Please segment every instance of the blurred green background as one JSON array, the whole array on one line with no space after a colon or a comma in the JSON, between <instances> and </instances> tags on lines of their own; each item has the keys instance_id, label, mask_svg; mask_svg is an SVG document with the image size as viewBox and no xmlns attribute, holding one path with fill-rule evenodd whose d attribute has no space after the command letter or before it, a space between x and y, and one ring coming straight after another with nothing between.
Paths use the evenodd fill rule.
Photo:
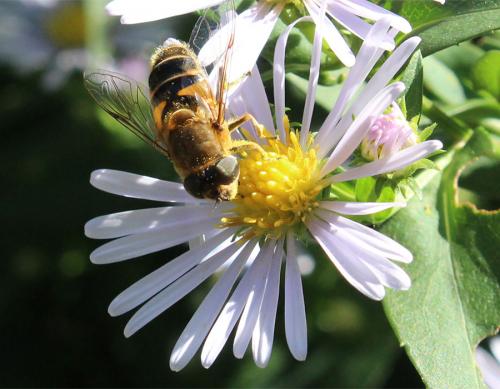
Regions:
<instances>
[{"instance_id":1,"label":"blurred green background","mask_svg":"<svg viewBox=\"0 0 500 389\"><path fill-rule=\"evenodd\" d=\"M309 336L309 354L306 362L296 362L289 353L285 341L283 321L283 304L279 304L273 353L268 369L256 368L249 354L241 361L233 358L230 345L208 371L202 368L197 357L180 373L170 372L168 362L171 349L209 287L206 283L131 338L125 339L122 332L128 317L110 318L105 310L112 298L132 283L183 251L186 247L178 247L142 258L106 266L91 265L88 254L101 243L84 237L83 226L89 219L104 214L156 205L143 201L127 199L100 192L89 185L89 176L94 169L110 168L167 179L176 179L171 166L166 159L113 123L100 112L83 87L82 69L117 58L111 65L127 70L138 78L144 77L150 50L169 36L187 39L196 16L189 16L137 26L121 26L116 19L105 19L102 0L89 1L85 5L77 1L5 0L0 3L0 103L3 224L3 257L0 263L0 385L6 387L408 387L423 387L420 379L395 338L384 315L381 304L367 299L348 286L321 251L313 253L316 259L314 271L303 278Z\"/></svg>"}]
</instances>

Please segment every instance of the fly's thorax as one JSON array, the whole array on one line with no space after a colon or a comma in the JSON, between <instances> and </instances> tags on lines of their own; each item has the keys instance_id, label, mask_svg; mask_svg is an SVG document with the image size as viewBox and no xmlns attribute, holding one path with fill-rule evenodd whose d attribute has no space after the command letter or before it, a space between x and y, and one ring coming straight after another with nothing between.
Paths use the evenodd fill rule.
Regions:
<instances>
[{"instance_id":1,"label":"fly's thorax","mask_svg":"<svg viewBox=\"0 0 500 389\"><path fill-rule=\"evenodd\" d=\"M215 163L224 157L226 153L221 142L218 131L214 129L211 121L195 112L184 108L171 113L168 118L167 122L159 135L160 140L168 149L169 155L181 177L185 178L189 174L200 171Z\"/></svg>"}]
</instances>

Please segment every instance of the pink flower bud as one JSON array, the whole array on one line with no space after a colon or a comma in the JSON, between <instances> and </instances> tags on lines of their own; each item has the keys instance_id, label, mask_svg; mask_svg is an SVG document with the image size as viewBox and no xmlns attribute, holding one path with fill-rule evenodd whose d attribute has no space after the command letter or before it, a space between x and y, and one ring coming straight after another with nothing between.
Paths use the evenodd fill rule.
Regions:
<instances>
[{"instance_id":1,"label":"pink flower bud","mask_svg":"<svg viewBox=\"0 0 500 389\"><path fill-rule=\"evenodd\" d=\"M361 154L363 158L371 161L380 159L393 154L401 150L418 143L418 139L409 123L404 117L398 106L393 106L391 112L380 116L375 120L361 144Z\"/></svg>"}]
</instances>

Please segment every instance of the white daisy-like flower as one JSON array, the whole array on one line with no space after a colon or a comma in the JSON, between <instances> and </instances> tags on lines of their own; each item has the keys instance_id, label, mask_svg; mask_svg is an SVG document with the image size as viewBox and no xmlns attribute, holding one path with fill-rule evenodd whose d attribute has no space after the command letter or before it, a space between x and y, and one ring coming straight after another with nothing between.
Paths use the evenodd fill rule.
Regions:
<instances>
[{"instance_id":1,"label":"white daisy-like flower","mask_svg":"<svg viewBox=\"0 0 500 389\"><path fill-rule=\"evenodd\" d=\"M102 190L119 195L168 203L162 207L122 212L94 218L85 225L85 233L89 238L114 239L98 248L91 254L91 261L100 264L122 261L165 249L204 236L204 241L135 283L117 296L108 307L112 316L121 315L140 306L125 327L125 336L129 337L174 304L219 270L223 269L218 281L206 296L180 336L171 355L170 368L177 371L185 367L200 348L203 367L210 367L236 327L233 349L235 357L242 358L250 343L254 360L259 367L267 366L271 355L279 292L281 269L284 263L284 310L286 339L292 354L297 360L305 360L307 352L307 336L305 306L298 263L297 241L306 234L315 239L345 279L366 296L379 301L384 297L386 287L404 291L411 286L411 279L395 262L410 263L413 255L398 243L376 231L351 220L349 215L365 215L393 207L403 207L404 203L362 203L337 201L323 196L326 188L337 182L393 171L408 165L442 147L440 141L428 141L409 147L390 156L355 168L343 167L374 121L405 89L399 82L387 85L418 45L419 38L410 38L394 51L371 79L365 83L366 77L383 52L379 45L390 27L390 19L382 19L374 25L362 47L332 111L319 131L314 135L309 132L319 71L318 67L323 32L321 28L316 29L308 96L301 130L295 131L289 127L285 114L284 69L284 52L291 25L278 40L275 53L274 80L274 100L278 122L274 125L264 87L256 68L228 100L233 113L251 112L265 128L246 127L239 134L259 142L263 150L250 152L240 160L240 181L237 199L214 206L213 202L192 198L180 184L114 170L99 170L92 173L91 184ZM269 137L259 138L256 130L267 132ZM313 21L308 15L295 22Z\"/></svg>"},{"instance_id":2,"label":"white daisy-like flower","mask_svg":"<svg viewBox=\"0 0 500 389\"><path fill-rule=\"evenodd\" d=\"M320 23L325 31L325 38L330 47L344 65L353 66L355 58L350 48L341 35L333 21L339 24L360 38L365 39L371 26L366 20L376 21L383 17L388 18L393 29L385 39L381 39L378 43L381 47L391 51L394 47L393 36L399 31L406 33L411 31L411 25L403 18L367 0L260 0L236 17L234 24L235 32L234 51L246 54L233 57L232 62L232 72L229 76L229 80L236 80L244 74L251 70L268 39L281 13L287 4L293 4L302 9L306 10L316 23ZM106 7L109 14L121 16L122 23L141 23L175 16L203 9L224 3L226 0L189 0L176 2L161 0L113 0ZM201 62L206 66L215 60L224 48L219 46L221 41L225 42L228 39L221 39L220 35L229 33L230 28L226 28L217 33L213 38L209 39L199 55ZM324 5L328 18L321 17L321 9Z\"/></svg>"}]
</instances>

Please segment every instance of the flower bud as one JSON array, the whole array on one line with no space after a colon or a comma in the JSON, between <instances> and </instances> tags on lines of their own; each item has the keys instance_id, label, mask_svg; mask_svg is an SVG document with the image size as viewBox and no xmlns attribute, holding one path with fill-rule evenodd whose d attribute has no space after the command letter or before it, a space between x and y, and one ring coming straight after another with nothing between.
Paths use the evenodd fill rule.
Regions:
<instances>
[{"instance_id":1,"label":"flower bud","mask_svg":"<svg viewBox=\"0 0 500 389\"><path fill-rule=\"evenodd\" d=\"M391 155L403 149L404 149L420 142L412 127L397 106L393 106L390 112L380 116L374 121L360 146L361 156L365 159L369 161L377 160Z\"/></svg>"}]
</instances>

